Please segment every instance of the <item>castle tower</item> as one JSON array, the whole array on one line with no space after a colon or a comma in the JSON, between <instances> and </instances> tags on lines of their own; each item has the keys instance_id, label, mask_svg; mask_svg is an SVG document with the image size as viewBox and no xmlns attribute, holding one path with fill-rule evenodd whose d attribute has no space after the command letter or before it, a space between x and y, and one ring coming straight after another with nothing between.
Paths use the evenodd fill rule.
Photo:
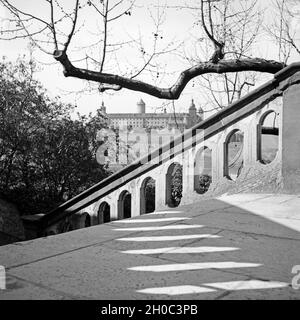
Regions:
<instances>
[{"instance_id":1,"label":"castle tower","mask_svg":"<svg viewBox=\"0 0 300 320\"><path fill-rule=\"evenodd\" d=\"M102 100L101 108L100 106L100 111L104 114L106 114L106 108L103 101Z\"/></svg>"},{"instance_id":2,"label":"castle tower","mask_svg":"<svg viewBox=\"0 0 300 320\"><path fill-rule=\"evenodd\" d=\"M191 104L189 108L189 113L190 117L196 117L197 113L197 111L196 107L194 103L194 101L192 98L191 103Z\"/></svg>"},{"instance_id":3,"label":"castle tower","mask_svg":"<svg viewBox=\"0 0 300 320\"><path fill-rule=\"evenodd\" d=\"M200 107L199 106L198 112L198 116L201 122L202 121L204 120L204 112L202 108Z\"/></svg>"},{"instance_id":4,"label":"castle tower","mask_svg":"<svg viewBox=\"0 0 300 320\"><path fill-rule=\"evenodd\" d=\"M140 100L137 104L137 113L142 114L146 113L145 112L145 103L141 98Z\"/></svg>"}]
</instances>

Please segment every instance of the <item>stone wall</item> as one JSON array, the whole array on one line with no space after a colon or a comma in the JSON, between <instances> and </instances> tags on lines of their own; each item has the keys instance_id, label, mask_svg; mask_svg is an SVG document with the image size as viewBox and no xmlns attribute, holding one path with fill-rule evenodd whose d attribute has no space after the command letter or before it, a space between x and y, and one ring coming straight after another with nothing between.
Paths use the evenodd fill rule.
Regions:
<instances>
[{"instance_id":1,"label":"stone wall","mask_svg":"<svg viewBox=\"0 0 300 320\"><path fill-rule=\"evenodd\" d=\"M16 207L12 204L0 198L0 245L2 245L18 241L25 239L25 235L23 225L20 216L19 212Z\"/></svg>"}]
</instances>

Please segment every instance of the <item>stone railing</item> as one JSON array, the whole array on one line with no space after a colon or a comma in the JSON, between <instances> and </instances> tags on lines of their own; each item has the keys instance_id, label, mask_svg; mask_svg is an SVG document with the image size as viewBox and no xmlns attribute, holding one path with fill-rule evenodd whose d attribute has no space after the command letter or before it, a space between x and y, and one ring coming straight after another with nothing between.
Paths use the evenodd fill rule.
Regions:
<instances>
[{"instance_id":1,"label":"stone railing","mask_svg":"<svg viewBox=\"0 0 300 320\"><path fill-rule=\"evenodd\" d=\"M47 214L36 216L28 216L23 219L28 238L64 232L83 227L138 215L155 210L159 210L200 200L201 198L214 196L227 192L242 192L248 190L278 192L300 192L300 63L294 63L274 75L274 78L236 102L143 157L73 198ZM153 203L148 203L150 195Z\"/></svg>"}]
</instances>

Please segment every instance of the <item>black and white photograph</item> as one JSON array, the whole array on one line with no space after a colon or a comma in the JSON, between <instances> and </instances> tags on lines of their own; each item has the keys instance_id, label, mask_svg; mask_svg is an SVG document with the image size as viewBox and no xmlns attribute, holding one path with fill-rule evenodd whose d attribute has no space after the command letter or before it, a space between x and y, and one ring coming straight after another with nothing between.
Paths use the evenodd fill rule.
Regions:
<instances>
[{"instance_id":1,"label":"black and white photograph","mask_svg":"<svg viewBox=\"0 0 300 320\"><path fill-rule=\"evenodd\" d=\"M124 319L157 316L200 319L201 303L216 300L273 300L300 300L300 0L0 0L0 305L18 311L12 302L77 300L93 301L94 315L85 319ZM23 318L29 316L29 309L19 310ZM54 312L54 308L46 304L43 312ZM219 301L209 307L218 310Z\"/></svg>"}]
</instances>

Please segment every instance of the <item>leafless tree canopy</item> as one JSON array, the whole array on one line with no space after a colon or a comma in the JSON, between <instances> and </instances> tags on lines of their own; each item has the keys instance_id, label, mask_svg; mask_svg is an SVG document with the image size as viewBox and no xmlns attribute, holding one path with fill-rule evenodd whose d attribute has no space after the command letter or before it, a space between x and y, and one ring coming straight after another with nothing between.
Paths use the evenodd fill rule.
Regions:
<instances>
[{"instance_id":1,"label":"leafless tree canopy","mask_svg":"<svg viewBox=\"0 0 300 320\"><path fill-rule=\"evenodd\" d=\"M297 30L293 27L293 21L295 25L299 20L299 13L295 7L299 5L299 1L295 0L273 0L272 4L275 9L275 16L274 21L271 26L267 26L267 32L272 36L276 43L278 47L278 59L286 63L290 57L292 50L296 51L300 56L299 34L297 38Z\"/></svg>"},{"instance_id":2,"label":"leafless tree canopy","mask_svg":"<svg viewBox=\"0 0 300 320\"><path fill-rule=\"evenodd\" d=\"M299 51L288 23L288 15L294 13L282 7L281 1L274 0L281 13L281 24L269 30L280 44L281 55L279 55L277 61L255 56L251 49L258 37L263 26L263 18L256 0L208 0L180 1L160 3L159 1L148 11L153 22L152 46L145 49L141 29L140 36L129 36L124 42L113 34L116 25L123 19L135 19L135 10L144 4L136 0L75 0L71 1L51 0L40 0L49 8L40 12L32 7L13 0L0 0L0 4L8 11L10 15L1 31L1 39L15 39L28 37L34 46L52 55L63 67L64 75L95 82L101 92L109 89L118 90L125 88L146 93L162 99L178 99L188 83L197 79L212 92L212 96L221 108L223 104L215 97L218 91L226 92L226 105L240 96L243 90L252 86L255 78L252 72L275 73L287 64L287 55L282 55L283 47L289 45ZM194 32L195 48L194 52L186 52L184 44L169 39L169 43L163 46L159 43L163 37L163 25L169 10L180 10L191 13L194 23L193 28L199 32L197 37ZM158 78L167 72L164 65L160 65L157 58L169 52L180 56L187 66L182 69L172 85L163 88L159 81L144 80L143 75L148 72ZM131 69L125 68L120 61L120 49L126 47L138 49L142 63L131 63ZM84 33L85 37L95 39L94 43L84 46L76 47L79 35ZM91 32L89 17L97 17L96 26ZM211 75L217 75L222 88L216 87ZM243 71L251 71L246 77Z\"/></svg>"}]
</instances>

